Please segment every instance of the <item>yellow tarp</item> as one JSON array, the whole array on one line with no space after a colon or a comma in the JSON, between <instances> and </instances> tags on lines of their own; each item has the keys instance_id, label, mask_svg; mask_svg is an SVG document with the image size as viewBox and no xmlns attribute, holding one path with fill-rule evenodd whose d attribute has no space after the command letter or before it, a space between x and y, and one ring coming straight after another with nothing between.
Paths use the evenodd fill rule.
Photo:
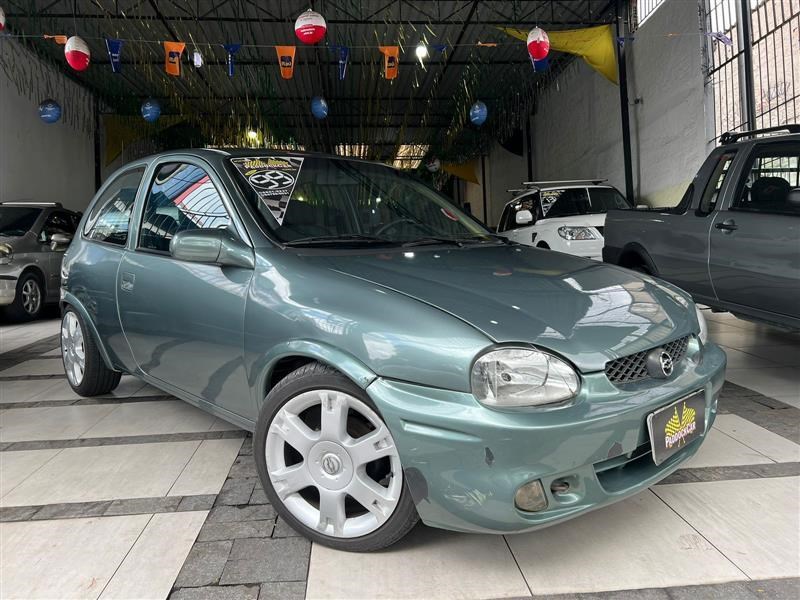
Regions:
<instances>
[{"instance_id":1,"label":"yellow tarp","mask_svg":"<svg viewBox=\"0 0 800 600\"><path fill-rule=\"evenodd\" d=\"M443 163L442 168L444 171L471 183L478 184L479 182L476 174L477 160L473 160L465 163Z\"/></svg>"},{"instance_id":2,"label":"yellow tarp","mask_svg":"<svg viewBox=\"0 0 800 600\"><path fill-rule=\"evenodd\" d=\"M547 32L550 42L551 49L581 56L587 64L596 70L613 83L618 84L617 62L611 25L598 26L580 29ZM527 42L528 31L510 28L500 27L500 29L510 36Z\"/></svg>"}]
</instances>

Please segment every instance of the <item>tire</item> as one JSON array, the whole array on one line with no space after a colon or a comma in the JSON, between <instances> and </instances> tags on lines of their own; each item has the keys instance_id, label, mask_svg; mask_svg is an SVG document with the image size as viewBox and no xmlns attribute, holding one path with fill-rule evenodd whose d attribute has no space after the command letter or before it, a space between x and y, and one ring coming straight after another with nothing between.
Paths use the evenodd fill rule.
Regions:
<instances>
[{"instance_id":1,"label":"tire","mask_svg":"<svg viewBox=\"0 0 800 600\"><path fill-rule=\"evenodd\" d=\"M549 245L545 242L539 242L536 247L541 249L550 250L550 249Z\"/></svg>"},{"instance_id":2,"label":"tire","mask_svg":"<svg viewBox=\"0 0 800 600\"><path fill-rule=\"evenodd\" d=\"M100 354L94 339L84 323L80 315L70 306L63 311L61 329L61 343L62 359L69 384L76 393L83 397L90 397L109 393L118 386L122 374L108 368Z\"/></svg>"},{"instance_id":3,"label":"tire","mask_svg":"<svg viewBox=\"0 0 800 600\"><path fill-rule=\"evenodd\" d=\"M45 295L44 289L40 277L35 273L30 271L24 274L18 279L14 301L7 309L7 314L11 319L19 321L27 321L36 319L41 315L44 307Z\"/></svg>"},{"instance_id":4,"label":"tire","mask_svg":"<svg viewBox=\"0 0 800 600\"><path fill-rule=\"evenodd\" d=\"M268 394L259 414L253 441L254 456L258 473L267 496L278 514L294 529L312 541L340 550L355 552L368 552L388 547L403 538L420 519L405 483L394 440L370 397L345 376L329 366L314 362L302 366L285 377ZM331 407L325 414L333 415L324 421L323 406ZM327 519L320 509L324 499L326 506ZM368 462L373 453L381 456ZM292 445L285 439L292 438Z\"/></svg>"}]
</instances>

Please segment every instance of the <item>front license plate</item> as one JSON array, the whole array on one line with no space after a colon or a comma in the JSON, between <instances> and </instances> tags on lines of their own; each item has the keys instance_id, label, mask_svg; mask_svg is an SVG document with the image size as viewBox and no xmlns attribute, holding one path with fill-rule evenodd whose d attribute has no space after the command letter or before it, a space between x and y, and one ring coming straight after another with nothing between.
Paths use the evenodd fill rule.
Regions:
<instances>
[{"instance_id":1,"label":"front license plate","mask_svg":"<svg viewBox=\"0 0 800 600\"><path fill-rule=\"evenodd\" d=\"M705 430L705 399L703 391L698 391L648 415L647 422L651 442L653 461L658 465L702 435Z\"/></svg>"}]
</instances>

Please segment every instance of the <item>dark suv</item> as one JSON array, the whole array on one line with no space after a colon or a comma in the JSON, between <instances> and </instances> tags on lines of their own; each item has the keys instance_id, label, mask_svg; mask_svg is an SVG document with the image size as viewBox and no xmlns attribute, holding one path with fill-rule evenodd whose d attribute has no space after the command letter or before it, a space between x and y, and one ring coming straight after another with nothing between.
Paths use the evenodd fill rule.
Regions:
<instances>
[{"instance_id":1,"label":"dark suv","mask_svg":"<svg viewBox=\"0 0 800 600\"><path fill-rule=\"evenodd\" d=\"M720 146L710 154L677 206L673 208L609 212L606 220L604 260L658 276L683 288L698 302L745 317L800 330L800 172L800 124L782 127L722 135ZM765 135L784 131L790 132L782 135Z\"/></svg>"}]
</instances>

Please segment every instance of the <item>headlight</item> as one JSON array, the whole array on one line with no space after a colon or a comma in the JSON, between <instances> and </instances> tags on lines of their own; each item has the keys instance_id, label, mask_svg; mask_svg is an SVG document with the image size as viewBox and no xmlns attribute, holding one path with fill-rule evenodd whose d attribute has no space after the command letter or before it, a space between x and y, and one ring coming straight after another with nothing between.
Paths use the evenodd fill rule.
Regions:
<instances>
[{"instance_id":1,"label":"headlight","mask_svg":"<svg viewBox=\"0 0 800 600\"><path fill-rule=\"evenodd\" d=\"M474 364L471 375L472 391L478 401L486 405L496 407L510 407L535 406L563 402L575 396L579 388L579 378L571 366L559 358L534 349L524 348L506 348L489 352L480 357Z\"/></svg>"},{"instance_id":2,"label":"headlight","mask_svg":"<svg viewBox=\"0 0 800 600\"><path fill-rule=\"evenodd\" d=\"M8 244L0 244L0 265L8 264L12 261L13 257L13 251L12 247Z\"/></svg>"},{"instance_id":3,"label":"headlight","mask_svg":"<svg viewBox=\"0 0 800 600\"><path fill-rule=\"evenodd\" d=\"M567 240L592 240L596 239L594 233L587 227L581 227L563 226L558 228L558 234L563 238Z\"/></svg>"},{"instance_id":4,"label":"headlight","mask_svg":"<svg viewBox=\"0 0 800 600\"><path fill-rule=\"evenodd\" d=\"M700 330L698 336L699 340L700 338L701 343L706 344L708 339L708 329L706 321L700 309L695 305L697 319L699 324Z\"/></svg>"}]
</instances>

